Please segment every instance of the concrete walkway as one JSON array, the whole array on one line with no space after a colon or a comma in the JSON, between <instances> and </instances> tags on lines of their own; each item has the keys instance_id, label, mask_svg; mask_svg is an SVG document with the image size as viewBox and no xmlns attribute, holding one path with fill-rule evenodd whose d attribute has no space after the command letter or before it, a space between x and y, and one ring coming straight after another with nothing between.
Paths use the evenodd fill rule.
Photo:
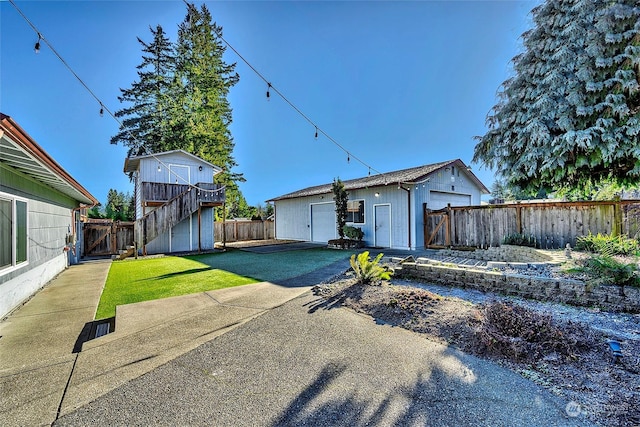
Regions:
<instances>
[{"instance_id":1,"label":"concrete walkway","mask_svg":"<svg viewBox=\"0 0 640 427\"><path fill-rule=\"evenodd\" d=\"M56 418L66 388L78 356L73 350L77 340L86 323L93 320L97 306L110 266L111 261L93 261L72 266L60 274L23 306L0 323L0 399L0 426L49 424Z\"/></svg>"}]
</instances>

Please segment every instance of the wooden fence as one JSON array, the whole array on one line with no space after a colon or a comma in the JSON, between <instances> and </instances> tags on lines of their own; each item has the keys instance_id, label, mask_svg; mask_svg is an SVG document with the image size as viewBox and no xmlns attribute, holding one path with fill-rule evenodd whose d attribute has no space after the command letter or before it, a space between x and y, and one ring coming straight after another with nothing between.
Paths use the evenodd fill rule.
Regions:
<instances>
[{"instance_id":1,"label":"wooden fence","mask_svg":"<svg viewBox=\"0 0 640 427\"><path fill-rule=\"evenodd\" d=\"M134 222L128 222L114 221L107 219L91 219L87 222L83 223L84 249L84 256L105 256L117 254L128 246L133 245L134 239Z\"/></svg>"},{"instance_id":2,"label":"wooden fence","mask_svg":"<svg viewBox=\"0 0 640 427\"><path fill-rule=\"evenodd\" d=\"M253 240L266 240L275 238L275 232L274 221L271 220L241 221L230 220L225 222L214 222L214 236L218 239L222 239L224 234L227 242L231 242Z\"/></svg>"},{"instance_id":3,"label":"wooden fence","mask_svg":"<svg viewBox=\"0 0 640 427\"><path fill-rule=\"evenodd\" d=\"M459 207L450 207L436 211L430 211L423 205L425 247L438 247L459 246L485 248L502 244L506 236L516 234L530 236L535 240L537 247L545 249L562 248L569 244L574 247L578 237L592 234L625 234L631 237L640 237L640 200L625 200L620 201L558 202L524 203Z\"/></svg>"}]
</instances>

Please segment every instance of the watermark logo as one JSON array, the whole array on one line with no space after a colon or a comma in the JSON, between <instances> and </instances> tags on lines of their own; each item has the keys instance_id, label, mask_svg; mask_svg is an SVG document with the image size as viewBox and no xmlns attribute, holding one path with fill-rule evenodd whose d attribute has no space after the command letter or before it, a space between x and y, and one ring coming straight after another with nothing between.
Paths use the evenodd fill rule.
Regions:
<instances>
[{"instance_id":1,"label":"watermark logo","mask_svg":"<svg viewBox=\"0 0 640 427\"><path fill-rule=\"evenodd\" d=\"M580 415L581 411L581 405L574 401L571 401L566 405L565 410L566 414L570 417L577 417Z\"/></svg>"}]
</instances>

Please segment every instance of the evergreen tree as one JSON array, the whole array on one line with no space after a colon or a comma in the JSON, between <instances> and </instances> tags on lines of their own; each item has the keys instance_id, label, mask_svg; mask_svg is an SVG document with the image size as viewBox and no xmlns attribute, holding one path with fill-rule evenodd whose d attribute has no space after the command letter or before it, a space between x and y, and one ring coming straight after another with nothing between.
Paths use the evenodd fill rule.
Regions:
<instances>
[{"instance_id":1,"label":"evergreen tree","mask_svg":"<svg viewBox=\"0 0 640 427\"><path fill-rule=\"evenodd\" d=\"M336 220L337 230L340 239L344 239L344 227L346 224L347 210L348 194L346 190L342 181L338 178L332 183L332 191L334 195L333 199L335 203Z\"/></svg>"},{"instance_id":2,"label":"evergreen tree","mask_svg":"<svg viewBox=\"0 0 640 427\"><path fill-rule=\"evenodd\" d=\"M536 192L542 188L555 189L566 187L583 186L590 182L610 179L616 182L631 182L640 180L640 10L635 0L619 0L606 2L587 0L550 0L533 9L534 28L523 35L524 52L512 59L515 75L503 83L498 95L498 102L487 117L488 130L475 147L474 160L493 168L512 185L529 192Z\"/></svg>"},{"instance_id":3,"label":"evergreen tree","mask_svg":"<svg viewBox=\"0 0 640 427\"><path fill-rule=\"evenodd\" d=\"M120 102L126 102L131 105L116 112L115 116L122 119L122 125L118 133L111 140L112 144L121 143L129 148L127 156L136 156L165 150L174 137L169 128L171 118L168 112L175 107L172 94L174 82L175 58L172 45L159 24L155 29L150 28L153 38L152 43L147 43L138 37L138 41L142 46L143 55L141 64L136 67L139 80L134 82L130 88L121 90Z\"/></svg>"},{"instance_id":4,"label":"evergreen tree","mask_svg":"<svg viewBox=\"0 0 640 427\"><path fill-rule=\"evenodd\" d=\"M228 64L222 59L226 49L222 40L222 27L213 22L210 12L204 4L198 9L190 3L185 19L179 26L176 48L177 57L176 70L177 80L181 85L178 99L186 114L177 118L176 122L181 134L180 143L182 148L222 168L223 172L216 176L216 181L226 186L227 213L230 218L245 213L246 202L240 192L236 182L244 182L243 175L231 172L237 164L232 154L234 147L233 139L229 127L232 121L232 110L227 99L230 88L240 80L235 70L236 63Z\"/></svg>"}]
</instances>

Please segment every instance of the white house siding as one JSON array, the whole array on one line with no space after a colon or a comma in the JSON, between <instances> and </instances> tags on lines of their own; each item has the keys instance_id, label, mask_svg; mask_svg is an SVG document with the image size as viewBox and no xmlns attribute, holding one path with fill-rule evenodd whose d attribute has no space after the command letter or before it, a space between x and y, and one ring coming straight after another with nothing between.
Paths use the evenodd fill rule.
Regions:
<instances>
[{"instance_id":1,"label":"white house siding","mask_svg":"<svg viewBox=\"0 0 640 427\"><path fill-rule=\"evenodd\" d=\"M169 166L186 166L190 167L189 177L190 183L195 184L200 182L209 183L213 183L213 168L188 156L185 156L180 153L171 153L167 154L161 154L157 155L158 160L152 157L141 159L139 169L139 175L142 182L170 183L175 184L178 178L178 184L187 184L168 171ZM202 166L203 170L199 171L199 166Z\"/></svg>"},{"instance_id":2,"label":"white house siding","mask_svg":"<svg viewBox=\"0 0 640 427\"><path fill-rule=\"evenodd\" d=\"M0 270L0 318L6 314L15 307L27 299L50 280L67 267L67 257L64 251L67 235L71 234L72 220L72 209L78 206L78 202L48 187L14 173L3 168L0 192L6 195L27 199L28 261L11 268Z\"/></svg>"}]
</instances>

